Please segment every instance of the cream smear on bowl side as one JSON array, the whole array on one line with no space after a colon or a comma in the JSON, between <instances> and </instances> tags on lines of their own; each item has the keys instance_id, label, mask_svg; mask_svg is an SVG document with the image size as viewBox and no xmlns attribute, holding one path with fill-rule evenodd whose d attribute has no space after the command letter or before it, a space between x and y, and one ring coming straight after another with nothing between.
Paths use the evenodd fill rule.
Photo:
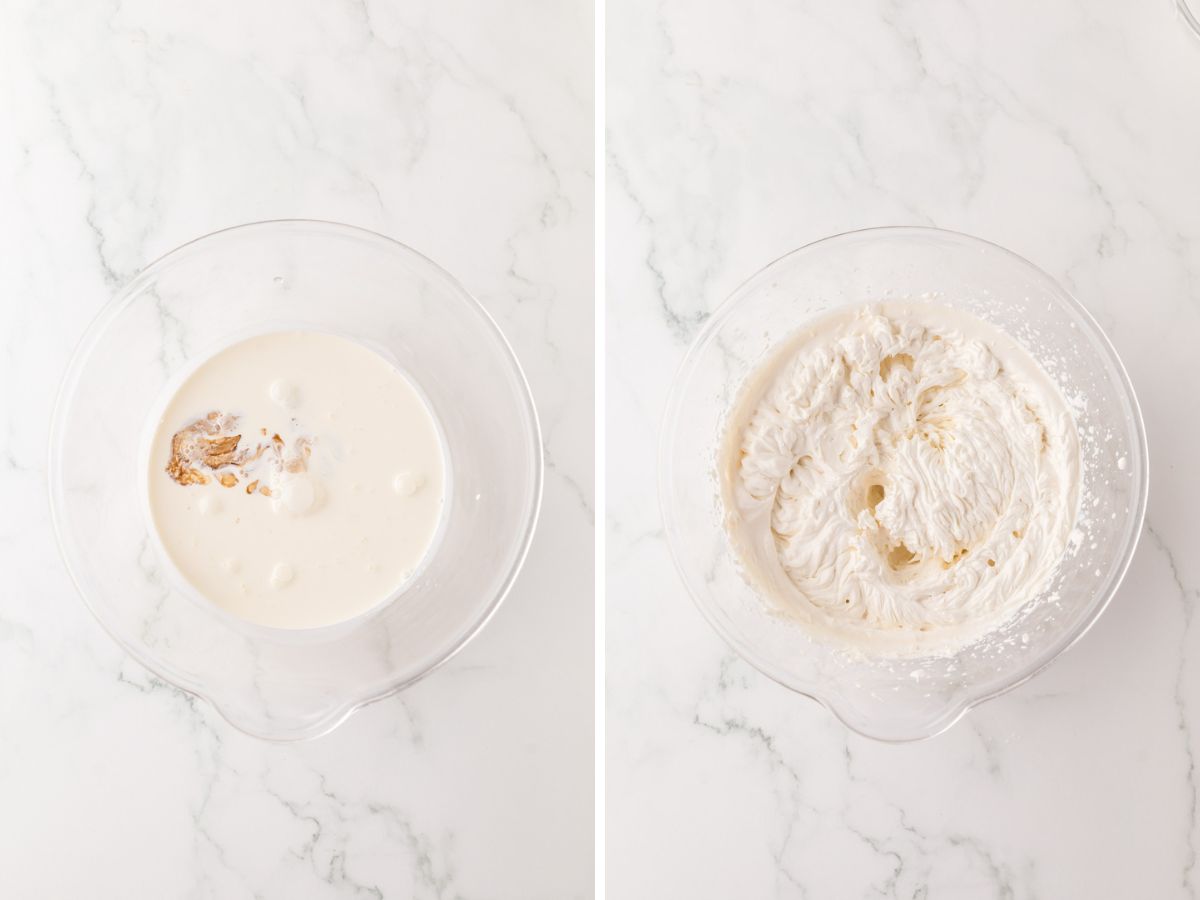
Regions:
<instances>
[{"instance_id":1,"label":"cream smear on bowl side","mask_svg":"<svg viewBox=\"0 0 1200 900\"><path fill-rule=\"evenodd\" d=\"M298 331L258 335L231 345L202 362L177 388L155 426L145 474L150 517L162 547L181 576L204 598L233 615L257 624L288 629L315 628L343 622L372 609L398 592L431 550L442 518L447 475L441 438L434 416L415 387L386 359L355 341L327 333Z\"/></svg>"},{"instance_id":2,"label":"cream smear on bowl side","mask_svg":"<svg viewBox=\"0 0 1200 900\"><path fill-rule=\"evenodd\" d=\"M726 529L748 580L780 611L813 632L874 656L948 655L999 627L1046 588L1070 542L1079 504L1080 448L1073 415L1057 386L1026 350L1003 332L966 312L927 303L887 302L826 315L803 327L750 376L726 422L718 462Z\"/></svg>"}]
</instances>

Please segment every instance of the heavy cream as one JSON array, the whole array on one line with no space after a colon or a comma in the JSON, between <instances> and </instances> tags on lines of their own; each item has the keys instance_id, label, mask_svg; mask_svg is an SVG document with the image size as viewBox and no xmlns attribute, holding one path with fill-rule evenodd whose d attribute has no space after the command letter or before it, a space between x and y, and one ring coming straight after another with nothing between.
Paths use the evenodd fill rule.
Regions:
<instances>
[{"instance_id":1,"label":"heavy cream","mask_svg":"<svg viewBox=\"0 0 1200 900\"><path fill-rule=\"evenodd\" d=\"M1078 506L1079 446L1073 417L1057 387L1022 347L995 328L966 313L931 304L884 304L830 315L802 329L748 381L729 419L719 462L727 528L748 578L783 612L863 649L919 653L949 652L998 627L1046 587L1066 548Z\"/></svg>"},{"instance_id":2,"label":"heavy cream","mask_svg":"<svg viewBox=\"0 0 1200 900\"><path fill-rule=\"evenodd\" d=\"M286 332L251 337L214 354L191 373L172 395L155 427L148 455L147 492L151 519L161 545L180 574L208 601L250 622L283 628L312 628L341 622L374 608L402 588L430 550L442 517L446 479L443 449L435 419L415 387L381 355L347 338L316 332Z\"/></svg>"}]
</instances>

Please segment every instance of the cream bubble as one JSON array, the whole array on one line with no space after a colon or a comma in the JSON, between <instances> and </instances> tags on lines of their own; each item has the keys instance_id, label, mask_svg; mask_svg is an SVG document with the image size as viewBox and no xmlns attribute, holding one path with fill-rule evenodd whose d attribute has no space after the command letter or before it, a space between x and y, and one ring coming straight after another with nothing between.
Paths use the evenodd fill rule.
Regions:
<instances>
[{"instance_id":1,"label":"cream bubble","mask_svg":"<svg viewBox=\"0 0 1200 900\"><path fill-rule=\"evenodd\" d=\"M294 580L295 572L292 566L285 562L279 562L273 568L269 578L271 587L277 590L284 588Z\"/></svg>"},{"instance_id":2,"label":"cream bubble","mask_svg":"<svg viewBox=\"0 0 1200 900\"><path fill-rule=\"evenodd\" d=\"M393 488L396 493L402 496L413 496L425 483L425 479L422 474L404 471L397 474L393 480Z\"/></svg>"},{"instance_id":3,"label":"cream bubble","mask_svg":"<svg viewBox=\"0 0 1200 900\"><path fill-rule=\"evenodd\" d=\"M277 486L276 491L278 498L277 511L281 510L293 516L303 515L311 510L315 504L316 490L312 480L306 476L301 475L282 480Z\"/></svg>"},{"instance_id":4,"label":"cream bubble","mask_svg":"<svg viewBox=\"0 0 1200 900\"><path fill-rule=\"evenodd\" d=\"M294 383L282 378L272 381L267 392L273 402L284 409L293 409L299 406L301 397L299 389Z\"/></svg>"}]
</instances>

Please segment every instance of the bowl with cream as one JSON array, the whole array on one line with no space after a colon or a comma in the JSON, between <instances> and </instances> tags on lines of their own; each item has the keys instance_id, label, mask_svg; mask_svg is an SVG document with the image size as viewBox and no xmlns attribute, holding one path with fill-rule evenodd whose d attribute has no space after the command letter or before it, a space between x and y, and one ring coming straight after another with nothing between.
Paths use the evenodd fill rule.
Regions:
<instances>
[{"instance_id":1,"label":"bowl with cream","mask_svg":"<svg viewBox=\"0 0 1200 900\"><path fill-rule=\"evenodd\" d=\"M660 452L660 490L666 532L678 569L704 615L743 657L776 680L821 702L856 732L884 740L917 740L946 729L972 706L1027 680L1083 634L1115 593L1136 546L1145 509L1148 465L1144 430L1134 391L1111 345L1085 309L1047 275L1016 255L977 238L929 228L882 228L836 236L794 251L753 276L710 318L685 359L670 393Z\"/></svg>"},{"instance_id":2,"label":"bowl with cream","mask_svg":"<svg viewBox=\"0 0 1200 900\"><path fill-rule=\"evenodd\" d=\"M278 221L239 226L192 241L144 269L112 300L89 329L70 364L53 417L50 476L52 512L64 559L86 603L109 632L139 661L165 680L209 700L232 724L253 735L284 740L316 736L333 728L357 708L413 683L452 656L485 624L513 583L531 541L541 497L542 461L537 418L521 368L495 322L451 276L416 251L380 235L334 222Z\"/></svg>"}]
</instances>

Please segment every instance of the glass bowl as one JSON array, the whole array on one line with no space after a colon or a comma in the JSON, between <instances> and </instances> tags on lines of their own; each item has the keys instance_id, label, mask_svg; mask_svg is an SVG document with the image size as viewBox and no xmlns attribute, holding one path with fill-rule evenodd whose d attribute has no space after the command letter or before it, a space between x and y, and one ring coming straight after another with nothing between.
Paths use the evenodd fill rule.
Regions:
<instances>
[{"instance_id":1,"label":"glass bowl","mask_svg":"<svg viewBox=\"0 0 1200 900\"><path fill-rule=\"evenodd\" d=\"M66 566L93 615L126 650L156 675L209 701L231 724L252 735L279 740L308 738L330 731L356 709L411 684L451 657L485 624L510 588L528 551L540 503L543 471L539 427L527 384L513 352L490 316L449 274L414 250L377 234L345 225L312 221L277 221L241 225L197 239L164 256L141 272L109 303L90 326L69 365L52 419L49 488L54 524ZM160 550L143 499L144 468L138 460L149 420L185 372L220 348L252 334L288 330L321 330L354 339L384 356L415 382L441 425L449 474L441 536L412 579L390 601L361 616L326 628L287 630L250 624L195 599Z\"/></svg>"},{"instance_id":2,"label":"glass bowl","mask_svg":"<svg viewBox=\"0 0 1200 900\"><path fill-rule=\"evenodd\" d=\"M750 663L785 686L819 701L852 730L875 739L899 741L926 738L947 729L974 705L1005 692L1034 675L1081 636L1098 617L1118 587L1134 552L1147 503L1148 457L1143 424L1134 391L1113 348L1089 313L1051 278L1017 255L983 240L932 228L890 227L843 234L805 246L772 263L745 283L710 317L685 358L670 390L660 448L660 497L668 543L683 579L708 622ZM809 319L834 310L886 300L925 302L963 309L1010 333L1040 362L1076 408L1082 464L1078 533L1048 588L999 629L950 656L870 659L808 634L799 624L773 612L743 577L723 527L716 462L724 420L745 378L788 336Z\"/></svg>"}]
</instances>

